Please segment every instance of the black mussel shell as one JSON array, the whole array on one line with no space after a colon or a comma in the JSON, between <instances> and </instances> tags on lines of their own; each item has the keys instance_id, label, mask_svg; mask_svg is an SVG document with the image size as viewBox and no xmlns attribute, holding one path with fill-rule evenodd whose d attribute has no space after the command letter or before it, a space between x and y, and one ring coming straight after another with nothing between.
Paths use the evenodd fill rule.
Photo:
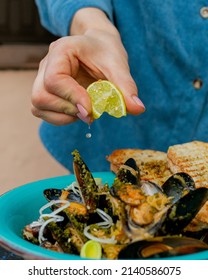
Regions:
<instances>
[{"instance_id":1,"label":"black mussel shell","mask_svg":"<svg viewBox=\"0 0 208 280\"><path fill-rule=\"evenodd\" d=\"M110 194L115 197L117 196L117 192L123 185L127 185L129 184L139 188L141 187L140 175L140 171L138 167L137 166L136 162L133 158L129 158L119 169L117 173L111 188L110 189Z\"/></svg>"},{"instance_id":2,"label":"black mussel shell","mask_svg":"<svg viewBox=\"0 0 208 280\"><path fill-rule=\"evenodd\" d=\"M195 189L195 185L194 181L191 176L186 173L182 172L180 172L174 174L166 180L166 181L162 186L163 191L168 197L172 197L172 203L174 203L180 199L184 194L190 191Z\"/></svg>"},{"instance_id":3,"label":"black mussel shell","mask_svg":"<svg viewBox=\"0 0 208 280\"><path fill-rule=\"evenodd\" d=\"M185 234L188 238L189 237L201 240L202 241L208 245L208 229L206 228L203 229L199 231L195 231L189 232L191 231L185 231L184 235Z\"/></svg>"},{"instance_id":4,"label":"black mussel shell","mask_svg":"<svg viewBox=\"0 0 208 280\"><path fill-rule=\"evenodd\" d=\"M102 210L112 217L113 221L114 220L113 213L112 205L110 201L107 197L106 194L99 194L98 197L97 208ZM100 223L98 222L103 222L103 218L95 211L95 212L89 214L88 222L86 222L90 225L91 224Z\"/></svg>"},{"instance_id":5,"label":"black mussel shell","mask_svg":"<svg viewBox=\"0 0 208 280\"><path fill-rule=\"evenodd\" d=\"M183 229L189 224L196 215L206 202L208 199L208 188L199 188L192 191L191 191L187 194L170 207L164 220L161 227L158 232L157 235L177 234L182 233Z\"/></svg>"},{"instance_id":6,"label":"black mussel shell","mask_svg":"<svg viewBox=\"0 0 208 280\"><path fill-rule=\"evenodd\" d=\"M97 206L97 198L96 194L98 190L98 187L93 176L88 167L83 160L81 156L77 150L72 151L73 159L73 168L75 176L79 186L79 188L82 194L83 202L86 206L88 210L90 213L94 212Z\"/></svg>"},{"instance_id":7,"label":"black mussel shell","mask_svg":"<svg viewBox=\"0 0 208 280\"><path fill-rule=\"evenodd\" d=\"M125 247L119 252L118 259L146 259L163 258L183 255L190 254L206 250L208 250L208 245L201 241L196 239L185 237L180 237L174 236L176 237L160 237L134 242L130 244Z\"/></svg>"},{"instance_id":8,"label":"black mussel shell","mask_svg":"<svg viewBox=\"0 0 208 280\"><path fill-rule=\"evenodd\" d=\"M135 160L133 158L129 158L119 169L117 174L117 178L123 183L129 183L135 185L140 185L140 171L137 165Z\"/></svg>"},{"instance_id":9,"label":"black mussel shell","mask_svg":"<svg viewBox=\"0 0 208 280\"><path fill-rule=\"evenodd\" d=\"M43 192L43 193L45 197L48 201L54 200L58 200L61 195L62 191L61 189L51 188L47 189L46 188Z\"/></svg>"},{"instance_id":10,"label":"black mussel shell","mask_svg":"<svg viewBox=\"0 0 208 280\"><path fill-rule=\"evenodd\" d=\"M60 197L62 193L62 189L52 188L48 188L50 189L45 189L43 192L43 193L45 197L48 201L55 200L61 199L60 198ZM81 203L82 203L82 201L81 197L73 192L70 192L69 190L69 194L67 198L68 201L75 201Z\"/></svg>"}]
</instances>

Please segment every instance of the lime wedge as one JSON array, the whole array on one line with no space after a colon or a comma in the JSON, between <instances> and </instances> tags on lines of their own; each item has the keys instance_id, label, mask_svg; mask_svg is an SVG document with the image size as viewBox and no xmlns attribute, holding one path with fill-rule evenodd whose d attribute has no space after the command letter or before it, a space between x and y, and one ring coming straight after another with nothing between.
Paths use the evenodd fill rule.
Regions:
<instances>
[{"instance_id":1,"label":"lime wedge","mask_svg":"<svg viewBox=\"0 0 208 280\"><path fill-rule=\"evenodd\" d=\"M96 241L92 240L90 240L86 242L83 246L81 250L80 256L84 258L90 258L97 259L101 259L102 253L102 248L100 243Z\"/></svg>"},{"instance_id":2,"label":"lime wedge","mask_svg":"<svg viewBox=\"0 0 208 280\"><path fill-rule=\"evenodd\" d=\"M111 82L106 80L98 80L88 86L87 91L90 96L92 104L92 118L97 119L105 112L114 117L119 118L123 116L126 116L126 107L123 96L122 92Z\"/></svg>"}]
</instances>

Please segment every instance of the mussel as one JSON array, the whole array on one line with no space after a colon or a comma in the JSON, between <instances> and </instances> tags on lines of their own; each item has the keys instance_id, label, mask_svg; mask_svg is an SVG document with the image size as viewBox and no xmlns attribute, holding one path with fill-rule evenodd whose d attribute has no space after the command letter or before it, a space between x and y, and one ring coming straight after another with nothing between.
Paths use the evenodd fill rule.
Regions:
<instances>
[{"instance_id":1,"label":"mussel","mask_svg":"<svg viewBox=\"0 0 208 280\"><path fill-rule=\"evenodd\" d=\"M95 210L97 206L98 196L97 197L98 187L92 174L83 160L77 150L74 150L72 154L74 158L73 161L73 166L74 172L78 185L80 189L80 192L82 196L82 199L89 213L93 213Z\"/></svg>"},{"instance_id":2,"label":"mussel","mask_svg":"<svg viewBox=\"0 0 208 280\"><path fill-rule=\"evenodd\" d=\"M82 204L86 207L88 213L92 213L95 212L99 199L98 194L97 196L98 191L98 187L93 176L77 150L75 150L72 154L74 158L73 162L74 172L77 183L76 188L77 186L78 192L79 193L76 193L67 189L62 189L52 188L44 190L44 195L48 201L62 199L64 199L71 202L74 202Z\"/></svg>"},{"instance_id":3,"label":"mussel","mask_svg":"<svg viewBox=\"0 0 208 280\"><path fill-rule=\"evenodd\" d=\"M120 251L118 255L118 259L147 259L162 258L166 258L176 256L180 256L182 255L195 253L208 250L208 245L201 241L193 238L185 237L173 236L168 237L157 237L146 240L137 241L130 244L125 247Z\"/></svg>"},{"instance_id":4,"label":"mussel","mask_svg":"<svg viewBox=\"0 0 208 280\"><path fill-rule=\"evenodd\" d=\"M124 203L135 206L140 204L145 198L145 195L153 194L158 192L162 192L162 191L159 186L151 182L143 181L141 181L140 175L140 171L137 165L135 160L132 158L130 158L120 167L117 174L112 186L110 190L111 195L116 197L123 201Z\"/></svg>"},{"instance_id":5,"label":"mussel","mask_svg":"<svg viewBox=\"0 0 208 280\"><path fill-rule=\"evenodd\" d=\"M140 171L137 165L135 160L133 158L129 158L119 169L117 173L117 177L120 182L125 183L129 183L133 185L137 185L140 186Z\"/></svg>"},{"instance_id":6,"label":"mussel","mask_svg":"<svg viewBox=\"0 0 208 280\"><path fill-rule=\"evenodd\" d=\"M168 209L164 220L159 229L157 233L157 235L178 234L183 232L183 230L193 219L208 199L208 188L199 188L194 190L189 192L189 193L182 197Z\"/></svg>"},{"instance_id":7,"label":"mussel","mask_svg":"<svg viewBox=\"0 0 208 280\"><path fill-rule=\"evenodd\" d=\"M172 203L174 203L178 201L181 197L190 191L196 190L195 189L195 183L192 177L186 173L182 172L180 172L174 174L166 180L162 187L161 187L163 191L167 196L172 198Z\"/></svg>"},{"instance_id":8,"label":"mussel","mask_svg":"<svg viewBox=\"0 0 208 280\"><path fill-rule=\"evenodd\" d=\"M44 195L49 202L55 201L59 202L58 201L62 200L70 202L70 203L66 210L68 215L71 214L76 215L74 216L79 217L80 221L84 221L87 217L88 213L86 206L83 203L82 198L79 194L69 190L65 189L62 189L51 188L43 190ZM62 203L55 203L50 206L50 208L53 210L62 206ZM62 210L61 215L64 215L64 213Z\"/></svg>"},{"instance_id":9,"label":"mussel","mask_svg":"<svg viewBox=\"0 0 208 280\"><path fill-rule=\"evenodd\" d=\"M48 188L50 189L45 189L43 193L45 197L48 201L55 200L63 199L62 198L63 194L64 196L64 191L66 191L67 192L64 198L64 199L69 201L70 202L75 201L79 203L82 203L82 199L80 195L76 194L75 192L67 191L64 189L52 188Z\"/></svg>"}]
</instances>

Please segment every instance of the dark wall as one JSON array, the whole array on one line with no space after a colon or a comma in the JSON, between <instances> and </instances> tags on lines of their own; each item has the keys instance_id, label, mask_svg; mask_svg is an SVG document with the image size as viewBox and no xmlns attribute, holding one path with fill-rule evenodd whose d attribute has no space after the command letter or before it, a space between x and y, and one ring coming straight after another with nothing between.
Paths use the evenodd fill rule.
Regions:
<instances>
[{"instance_id":1,"label":"dark wall","mask_svg":"<svg viewBox=\"0 0 208 280\"><path fill-rule=\"evenodd\" d=\"M47 31L41 26L38 13L37 8L33 0L0 0L0 44L13 43L48 43L57 38Z\"/></svg>"}]
</instances>

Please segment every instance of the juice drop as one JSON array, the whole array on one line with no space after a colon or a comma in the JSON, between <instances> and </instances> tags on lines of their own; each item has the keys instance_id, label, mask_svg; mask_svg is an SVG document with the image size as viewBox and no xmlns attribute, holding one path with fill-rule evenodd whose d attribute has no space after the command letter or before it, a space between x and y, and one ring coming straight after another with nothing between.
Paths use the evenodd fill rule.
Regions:
<instances>
[{"instance_id":1,"label":"juice drop","mask_svg":"<svg viewBox=\"0 0 208 280\"><path fill-rule=\"evenodd\" d=\"M86 134L86 138L91 138L92 136L93 135L89 132L87 133ZM88 127L89 131L90 129L90 124Z\"/></svg>"},{"instance_id":2,"label":"juice drop","mask_svg":"<svg viewBox=\"0 0 208 280\"><path fill-rule=\"evenodd\" d=\"M91 133L86 133L86 138L91 138L92 134L91 136Z\"/></svg>"}]
</instances>

